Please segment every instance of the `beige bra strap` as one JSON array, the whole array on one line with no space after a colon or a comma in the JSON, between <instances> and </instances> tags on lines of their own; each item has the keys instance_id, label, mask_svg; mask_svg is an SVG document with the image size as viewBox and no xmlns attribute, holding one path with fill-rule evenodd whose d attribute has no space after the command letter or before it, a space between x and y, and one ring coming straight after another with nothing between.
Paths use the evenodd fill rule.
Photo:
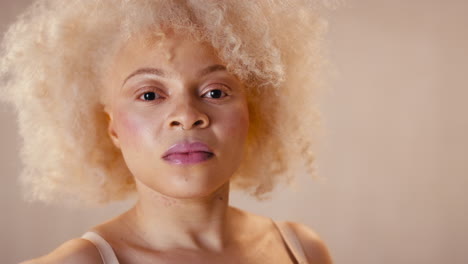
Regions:
<instances>
[{"instance_id":1,"label":"beige bra strap","mask_svg":"<svg viewBox=\"0 0 468 264\"><path fill-rule=\"evenodd\" d=\"M101 256L103 263L104 264L119 264L119 262L112 248L108 242L98 234L94 232L87 232L81 237L84 239L88 240L94 244L98 250Z\"/></svg>"},{"instance_id":2,"label":"beige bra strap","mask_svg":"<svg viewBox=\"0 0 468 264\"><path fill-rule=\"evenodd\" d=\"M283 239L295 258L298 264L307 264L308 262L301 244L295 233L287 223L288 222L274 222L281 234Z\"/></svg>"}]
</instances>

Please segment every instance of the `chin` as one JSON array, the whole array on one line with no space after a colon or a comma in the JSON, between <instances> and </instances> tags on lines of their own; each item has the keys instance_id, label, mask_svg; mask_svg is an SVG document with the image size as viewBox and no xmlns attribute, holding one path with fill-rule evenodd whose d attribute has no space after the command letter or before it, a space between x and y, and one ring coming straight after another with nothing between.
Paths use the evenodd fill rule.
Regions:
<instances>
[{"instance_id":1,"label":"chin","mask_svg":"<svg viewBox=\"0 0 468 264\"><path fill-rule=\"evenodd\" d=\"M182 173L180 174L172 175L170 179L167 179L162 182L150 184L145 184L155 191L169 197L180 199L194 199L207 197L217 192L227 185L229 186L230 177L220 177L216 175L204 173Z\"/></svg>"}]
</instances>

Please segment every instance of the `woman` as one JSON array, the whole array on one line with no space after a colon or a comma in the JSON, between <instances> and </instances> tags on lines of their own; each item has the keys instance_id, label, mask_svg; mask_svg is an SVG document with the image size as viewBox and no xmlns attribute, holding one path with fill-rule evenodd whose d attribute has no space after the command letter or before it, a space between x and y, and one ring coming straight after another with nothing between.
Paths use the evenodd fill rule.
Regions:
<instances>
[{"instance_id":1,"label":"woman","mask_svg":"<svg viewBox=\"0 0 468 264\"><path fill-rule=\"evenodd\" d=\"M2 97L17 107L24 144L22 151L24 166L22 177L31 198L48 202L60 200L78 204L97 204L122 199L134 194L137 199L134 207L121 215L95 227L81 237L68 241L49 254L23 263L332 263L326 247L316 233L304 225L292 222L278 222L229 206L229 187L244 189L259 198L270 192L280 179L288 179L304 166L311 174L313 161L311 132L317 119L311 100L318 82L317 76L320 60L318 43L324 26L313 5L307 1L175 1L150 0L130 1L99 1L91 0L69 1L50 0L36 2L8 31L3 42L1 68L3 84Z\"/></svg>"}]
</instances>

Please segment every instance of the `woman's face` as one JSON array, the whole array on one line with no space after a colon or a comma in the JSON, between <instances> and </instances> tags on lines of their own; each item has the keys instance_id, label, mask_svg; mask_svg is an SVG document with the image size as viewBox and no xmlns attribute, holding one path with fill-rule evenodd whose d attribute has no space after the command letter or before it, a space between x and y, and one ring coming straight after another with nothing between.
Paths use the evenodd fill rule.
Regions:
<instances>
[{"instance_id":1,"label":"woman's face","mask_svg":"<svg viewBox=\"0 0 468 264\"><path fill-rule=\"evenodd\" d=\"M104 82L111 99L105 107L110 117L109 133L115 145L120 148L127 165L137 181L162 194L179 198L193 198L206 196L214 192L227 182L238 167L241 161L248 131L249 121L248 108L243 85L235 76L226 71L225 67L210 46L173 34L160 39L145 37L132 39L119 51L109 70ZM174 147L175 154L167 155L167 151Z\"/></svg>"}]
</instances>

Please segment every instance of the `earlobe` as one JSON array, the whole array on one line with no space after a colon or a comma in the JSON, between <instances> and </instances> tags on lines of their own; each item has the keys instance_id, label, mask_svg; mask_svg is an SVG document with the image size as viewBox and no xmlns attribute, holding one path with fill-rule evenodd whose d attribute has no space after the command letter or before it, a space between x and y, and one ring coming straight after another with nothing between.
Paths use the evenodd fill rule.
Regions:
<instances>
[{"instance_id":1,"label":"earlobe","mask_svg":"<svg viewBox=\"0 0 468 264\"><path fill-rule=\"evenodd\" d=\"M109 136L116 147L120 149L120 145L117 133L116 132L114 129L113 124L113 120L110 114L106 111L105 113L108 123L107 131Z\"/></svg>"},{"instance_id":2,"label":"earlobe","mask_svg":"<svg viewBox=\"0 0 468 264\"><path fill-rule=\"evenodd\" d=\"M108 131L108 133L112 141L117 148L120 149L120 145L118 137L114 129L113 129L111 124L109 124Z\"/></svg>"}]
</instances>

